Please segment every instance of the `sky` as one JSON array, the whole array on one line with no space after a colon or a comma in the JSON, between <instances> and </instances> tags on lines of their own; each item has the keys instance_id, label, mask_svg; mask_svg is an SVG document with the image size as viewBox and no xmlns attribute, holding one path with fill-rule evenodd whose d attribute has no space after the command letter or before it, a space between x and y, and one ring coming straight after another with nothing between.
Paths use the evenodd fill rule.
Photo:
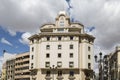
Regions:
<instances>
[{"instance_id":1,"label":"sky","mask_svg":"<svg viewBox=\"0 0 120 80\"><path fill-rule=\"evenodd\" d=\"M68 11L69 6L66 1L66 0L22 0L0 0L0 63L2 63L3 59L3 53L2 55L4 48L8 53L15 54L16 54L24 52L29 51L29 46L27 38L33 34L38 33L39 31L40 26L41 26L46 23L53 23L55 22L55 18L59 12L60 11ZM94 27L94 29L87 33L91 34L96 37L94 46L95 50L95 54L98 54L99 52L103 52L103 54L107 54L114 50L115 46L119 45L120 41L120 15L119 17L120 11L120 0L71 0L70 2L70 6L72 6L71 11L70 9L71 15L71 17L74 18L75 21L82 23L85 27L86 30L92 27Z\"/></svg>"}]
</instances>

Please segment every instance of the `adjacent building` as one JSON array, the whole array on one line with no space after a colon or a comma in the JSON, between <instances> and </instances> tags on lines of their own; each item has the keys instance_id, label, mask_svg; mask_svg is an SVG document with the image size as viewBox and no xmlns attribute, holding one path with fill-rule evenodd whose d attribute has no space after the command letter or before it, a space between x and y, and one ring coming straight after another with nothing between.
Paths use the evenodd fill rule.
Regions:
<instances>
[{"instance_id":1,"label":"adjacent building","mask_svg":"<svg viewBox=\"0 0 120 80\"><path fill-rule=\"evenodd\" d=\"M12 58L6 61L6 80L14 80L15 78L14 79L15 73L15 58Z\"/></svg>"},{"instance_id":2,"label":"adjacent building","mask_svg":"<svg viewBox=\"0 0 120 80\"><path fill-rule=\"evenodd\" d=\"M6 77L6 64L5 62L2 66L2 71L1 76L1 80L7 80Z\"/></svg>"},{"instance_id":3,"label":"adjacent building","mask_svg":"<svg viewBox=\"0 0 120 80\"><path fill-rule=\"evenodd\" d=\"M3 80L1 79L2 75L0 71L0 73L0 80Z\"/></svg>"},{"instance_id":4,"label":"adjacent building","mask_svg":"<svg viewBox=\"0 0 120 80\"><path fill-rule=\"evenodd\" d=\"M109 80L120 80L120 46L117 46L115 52L111 53L109 59Z\"/></svg>"},{"instance_id":5,"label":"adjacent building","mask_svg":"<svg viewBox=\"0 0 120 80\"><path fill-rule=\"evenodd\" d=\"M30 44L30 59L29 68L31 72L31 80L52 80L50 79L57 80L92 80L93 76L93 51L94 39L96 38L91 35L85 33L84 30L84 25L80 23L76 22L71 22L69 16L63 11L61 11L56 18L54 24L44 24L44 25L40 27L40 33L34 35L30 37L29 36Z\"/></svg>"},{"instance_id":6,"label":"adjacent building","mask_svg":"<svg viewBox=\"0 0 120 80\"><path fill-rule=\"evenodd\" d=\"M29 65L29 52L27 52L20 54L16 55L15 62L15 79L13 80L30 80L30 76Z\"/></svg>"}]
</instances>

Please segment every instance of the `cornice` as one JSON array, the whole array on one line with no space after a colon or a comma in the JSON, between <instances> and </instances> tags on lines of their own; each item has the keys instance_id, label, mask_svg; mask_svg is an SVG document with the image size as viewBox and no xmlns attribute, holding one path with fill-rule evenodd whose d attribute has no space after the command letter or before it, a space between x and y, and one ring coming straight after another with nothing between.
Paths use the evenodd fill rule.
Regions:
<instances>
[{"instance_id":1,"label":"cornice","mask_svg":"<svg viewBox=\"0 0 120 80\"><path fill-rule=\"evenodd\" d=\"M47 24L43 24L43 25L39 27L41 28L47 25L51 25L55 26L55 24L51 23L45 23Z\"/></svg>"},{"instance_id":2,"label":"cornice","mask_svg":"<svg viewBox=\"0 0 120 80\"><path fill-rule=\"evenodd\" d=\"M46 36L78 36L82 38L87 38L93 40L96 38L91 35L87 34L81 34L78 32L64 32L66 33L62 32L64 33L58 32L60 33L47 32L43 32L41 33L37 34L39 35L36 34L28 38L29 40L36 39Z\"/></svg>"}]
</instances>

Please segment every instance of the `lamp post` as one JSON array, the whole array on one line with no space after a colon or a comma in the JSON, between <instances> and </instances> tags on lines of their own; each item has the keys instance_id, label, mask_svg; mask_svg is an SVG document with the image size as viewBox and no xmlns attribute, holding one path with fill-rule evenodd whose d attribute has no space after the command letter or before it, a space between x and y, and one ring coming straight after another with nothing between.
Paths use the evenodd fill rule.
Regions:
<instances>
[{"instance_id":1,"label":"lamp post","mask_svg":"<svg viewBox=\"0 0 120 80\"><path fill-rule=\"evenodd\" d=\"M98 57L97 55L94 56L96 64L97 63L98 63L99 73L99 80L103 80L102 75L102 64L103 60L102 57L102 53L100 51L99 55L99 60L97 59Z\"/></svg>"},{"instance_id":2,"label":"lamp post","mask_svg":"<svg viewBox=\"0 0 120 80\"><path fill-rule=\"evenodd\" d=\"M50 67L50 70L52 70L53 76L52 75L53 80L54 80L54 74L55 74L54 70L58 68L54 66L56 65L52 65L52 67Z\"/></svg>"}]
</instances>

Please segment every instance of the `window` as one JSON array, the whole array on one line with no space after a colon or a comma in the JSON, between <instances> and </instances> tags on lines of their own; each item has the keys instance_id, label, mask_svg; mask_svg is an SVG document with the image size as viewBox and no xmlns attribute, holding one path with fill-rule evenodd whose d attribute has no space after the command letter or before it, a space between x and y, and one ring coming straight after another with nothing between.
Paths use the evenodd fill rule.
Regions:
<instances>
[{"instance_id":1,"label":"window","mask_svg":"<svg viewBox=\"0 0 120 80\"><path fill-rule=\"evenodd\" d=\"M61 49L62 47L62 45L58 45L58 49Z\"/></svg>"},{"instance_id":2,"label":"window","mask_svg":"<svg viewBox=\"0 0 120 80\"><path fill-rule=\"evenodd\" d=\"M62 19L60 22L60 26L64 27L62 26L64 26L64 21Z\"/></svg>"},{"instance_id":3,"label":"window","mask_svg":"<svg viewBox=\"0 0 120 80\"><path fill-rule=\"evenodd\" d=\"M33 54L31 58L33 59L34 58Z\"/></svg>"},{"instance_id":4,"label":"window","mask_svg":"<svg viewBox=\"0 0 120 80\"><path fill-rule=\"evenodd\" d=\"M62 76L62 71L58 71L58 76Z\"/></svg>"},{"instance_id":5,"label":"window","mask_svg":"<svg viewBox=\"0 0 120 80\"><path fill-rule=\"evenodd\" d=\"M50 73L50 71L46 71L46 76L50 76L51 71Z\"/></svg>"},{"instance_id":6,"label":"window","mask_svg":"<svg viewBox=\"0 0 120 80\"><path fill-rule=\"evenodd\" d=\"M59 32L63 32L64 30L64 28L58 28L57 31Z\"/></svg>"},{"instance_id":7,"label":"window","mask_svg":"<svg viewBox=\"0 0 120 80\"><path fill-rule=\"evenodd\" d=\"M32 43L34 43L34 40L31 40Z\"/></svg>"},{"instance_id":8,"label":"window","mask_svg":"<svg viewBox=\"0 0 120 80\"><path fill-rule=\"evenodd\" d=\"M49 58L50 56L50 54L48 52L46 55L46 58Z\"/></svg>"},{"instance_id":9,"label":"window","mask_svg":"<svg viewBox=\"0 0 120 80\"><path fill-rule=\"evenodd\" d=\"M70 40L73 40L73 36L70 36Z\"/></svg>"},{"instance_id":10,"label":"window","mask_svg":"<svg viewBox=\"0 0 120 80\"><path fill-rule=\"evenodd\" d=\"M70 56L68 57L73 58L73 53L70 53Z\"/></svg>"},{"instance_id":11,"label":"window","mask_svg":"<svg viewBox=\"0 0 120 80\"><path fill-rule=\"evenodd\" d=\"M89 45L88 47L88 51L92 50L91 49Z\"/></svg>"},{"instance_id":12,"label":"window","mask_svg":"<svg viewBox=\"0 0 120 80\"><path fill-rule=\"evenodd\" d=\"M69 67L74 67L74 62L69 62Z\"/></svg>"},{"instance_id":13,"label":"window","mask_svg":"<svg viewBox=\"0 0 120 80\"><path fill-rule=\"evenodd\" d=\"M92 58L90 57L92 56L88 55L88 59Z\"/></svg>"},{"instance_id":14,"label":"window","mask_svg":"<svg viewBox=\"0 0 120 80\"><path fill-rule=\"evenodd\" d=\"M73 49L73 45L72 44L68 47L71 49Z\"/></svg>"},{"instance_id":15,"label":"window","mask_svg":"<svg viewBox=\"0 0 120 80\"><path fill-rule=\"evenodd\" d=\"M51 40L50 39L50 37L47 37L47 41Z\"/></svg>"},{"instance_id":16,"label":"window","mask_svg":"<svg viewBox=\"0 0 120 80\"><path fill-rule=\"evenodd\" d=\"M31 70L33 67L33 63L31 63Z\"/></svg>"},{"instance_id":17,"label":"window","mask_svg":"<svg viewBox=\"0 0 120 80\"><path fill-rule=\"evenodd\" d=\"M61 37L59 35L58 40L61 41Z\"/></svg>"},{"instance_id":18,"label":"window","mask_svg":"<svg viewBox=\"0 0 120 80\"><path fill-rule=\"evenodd\" d=\"M34 51L34 47L32 47L32 53Z\"/></svg>"},{"instance_id":19,"label":"window","mask_svg":"<svg viewBox=\"0 0 120 80\"><path fill-rule=\"evenodd\" d=\"M50 49L50 45L46 45L46 49Z\"/></svg>"},{"instance_id":20,"label":"window","mask_svg":"<svg viewBox=\"0 0 120 80\"><path fill-rule=\"evenodd\" d=\"M72 76L74 76L74 71L70 71L69 75Z\"/></svg>"},{"instance_id":21,"label":"window","mask_svg":"<svg viewBox=\"0 0 120 80\"><path fill-rule=\"evenodd\" d=\"M60 62L57 62L57 67L62 67L62 62L58 61Z\"/></svg>"},{"instance_id":22,"label":"window","mask_svg":"<svg viewBox=\"0 0 120 80\"><path fill-rule=\"evenodd\" d=\"M58 53L58 58L61 58L61 53Z\"/></svg>"},{"instance_id":23,"label":"window","mask_svg":"<svg viewBox=\"0 0 120 80\"><path fill-rule=\"evenodd\" d=\"M88 69L91 69L91 63L88 63Z\"/></svg>"},{"instance_id":24,"label":"window","mask_svg":"<svg viewBox=\"0 0 120 80\"><path fill-rule=\"evenodd\" d=\"M45 65L45 67L50 67L50 62L46 62Z\"/></svg>"}]
</instances>

